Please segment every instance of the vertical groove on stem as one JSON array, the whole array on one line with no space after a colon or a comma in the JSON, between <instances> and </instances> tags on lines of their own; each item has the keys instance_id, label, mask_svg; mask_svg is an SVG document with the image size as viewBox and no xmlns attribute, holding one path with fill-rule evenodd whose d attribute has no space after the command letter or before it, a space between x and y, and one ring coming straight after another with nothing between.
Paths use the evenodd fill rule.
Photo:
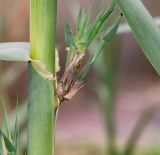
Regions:
<instances>
[{"instance_id":1,"label":"vertical groove on stem","mask_svg":"<svg viewBox=\"0 0 160 155\"><path fill-rule=\"evenodd\" d=\"M29 65L29 86L28 93L29 97L28 112L28 147L27 149L28 155L52 155L54 149L53 147L54 131L54 127L55 111L54 107L55 95L55 81L48 81L42 78L34 69L30 63ZM56 28L56 24L57 0L31 0L30 3L30 34L31 51L30 55L32 59L36 59L40 60L44 62L48 71L52 72L55 76L55 46Z\"/></svg>"}]
</instances>

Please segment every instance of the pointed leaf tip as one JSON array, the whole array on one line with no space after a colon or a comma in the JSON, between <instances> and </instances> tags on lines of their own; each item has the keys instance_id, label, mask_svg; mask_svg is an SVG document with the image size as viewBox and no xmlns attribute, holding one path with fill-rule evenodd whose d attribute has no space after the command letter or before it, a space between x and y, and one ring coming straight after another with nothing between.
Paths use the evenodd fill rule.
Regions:
<instances>
[{"instance_id":1,"label":"pointed leaf tip","mask_svg":"<svg viewBox=\"0 0 160 155\"><path fill-rule=\"evenodd\" d=\"M116 0L112 0L112 1L109 7L105 13L103 14L105 15L102 15L103 11L103 8L102 11L99 12L96 18L96 19L91 26L89 31L89 35L88 38L90 42L93 41L98 32L102 30L105 25L104 23L107 22L107 21L109 17L112 13L113 12L116 5Z\"/></svg>"},{"instance_id":2,"label":"pointed leaf tip","mask_svg":"<svg viewBox=\"0 0 160 155\"><path fill-rule=\"evenodd\" d=\"M4 133L1 128L0 131L3 137L7 151L10 152L15 152L16 150L14 146L10 140Z\"/></svg>"},{"instance_id":3,"label":"pointed leaf tip","mask_svg":"<svg viewBox=\"0 0 160 155\"><path fill-rule=\"evenodd\" d=\"M76 37L78 40L82 30L82 3L80 7L80 8L77 19L77 23L76 27L77 25L76 33Z\"/></svg>"},{"instance_id":4,"label":"pointed leaf tip","mask_svg":"<svg viewBox=\"0 0 160 155\"><path fill-rule=\"evenodd\" d=\"M75 43L74 37L72 31L70 24L67 22L66 21L65 28L65 40L67 45L72 45L72 47Z\"/></svg>"}]
</instances>

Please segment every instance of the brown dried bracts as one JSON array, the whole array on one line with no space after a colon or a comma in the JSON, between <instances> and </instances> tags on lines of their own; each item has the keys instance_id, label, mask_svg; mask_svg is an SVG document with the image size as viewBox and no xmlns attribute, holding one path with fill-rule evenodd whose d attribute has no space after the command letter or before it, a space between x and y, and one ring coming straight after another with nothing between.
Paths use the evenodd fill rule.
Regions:
<instances>
[{"instance_id":1,"label":"brown dried bracts","mask_svg":"<svg viewBox=\"0 0 160 155\"><path fill-rule=\"evenodd\" d=\"M83 64L85 57L85 52L80 52L82 53L76 52L73 57L72 61L71 62L68 66L64 72L64 73L61 79L58 84L56 92L57 94L57 106L59 106L64 100L68 100L72 98L81 87L82 89L83 83L84 82L76 82L77 78L76 80L77 75L79 72L81 68L81 67Z\"/></svg>"}]
</instances>

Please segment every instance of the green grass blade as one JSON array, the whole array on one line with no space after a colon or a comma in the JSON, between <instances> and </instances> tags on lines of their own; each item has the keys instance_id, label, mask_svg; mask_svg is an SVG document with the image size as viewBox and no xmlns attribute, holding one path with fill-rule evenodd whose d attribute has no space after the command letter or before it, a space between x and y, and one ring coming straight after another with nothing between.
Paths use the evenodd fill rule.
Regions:
<instances>
[{"instance_id":1,"label":"green grass blade","mask_svg":"<svg viewBox=\"0 0 160 155\"><path fill-rule=\"evenodd\" d=\"M85 39L87 36L89 26L90 16L90 11L88 11L85 18L82 29L82 38ZM85 41L86 40L84 40L84 41Z\"/></svg>"},{"instance_id":2,"label":"green grass blade","mask_svg":"<svg viewBox=\"0 0 160 155\"><path fill-rule=\"evenodd\" d=\"M159 75L160 73L160 31L158 27L159 26L155 24L155 22L143 4L140 0L117 0L117 2L128 23L131 28L133 33L135 37L139 43L144 52L144 53L149 60L150 62L158 73Z\"/></svg>"},{"instance_id":3,"label":"green grass blade","mask_svg":"<svg viewBox=\"0 0 160 155\"><path fill-rule=\"evenodd\" d=\"M100 20L102 23L108 18L113 11L116 5L116 0L112 0L112 1L108 9L104 14L102 18Z\"/></svg>"},{"instance_id":4,"label":"green grass blade","mask_svg":"<svg viewBox=\"0 0 160 155\"><path fill-rule=\"evenodd\" d=\"M78 14L77 21L77 27L76 34L76 38L79 39L81 33L82 27L82 3Z\"/></svg>"},{"instance_id":5,"label":"green grass blade","mask_svg":"<svg viewBox=\"0 0 160 155\"><path fill-rule=\"evenodd\" d=\"M10 152L15 152L16 150L10 139L6 136L2 130L0 128L0 131L3 137L7 151Z\"/></svg>"},{"instance_id":6,"label":"green grass blade","mask_svg":"<svg viewBox=\"0 0 160 155\"><path fill-rule=\"evenodd\" d=\"M67 22L66 21L65 28L65 40L67 44L68 45L72 45L73 46L75 42L74 38L70 24Z\"/></svg>"},{"instance_id":7,"label":"green grass blade","mask_svg":"<svg viewBox=\"0 0 160 155\"><path fill-rule=\"evenodd\" d=\"M10 141L11 139L11 137L9 127L9 122L8 124L9 120L8 122L8 116L5 104L4 102L3 104L4 118L4 125L6 132L7 136L9 139Z\"/></svg>"},{"instance_id":8,"label":"green grass blade","mask_svg":"<svg viewBox=\"0 0 160 155\"><path fill-rule=\"evenodd\" d=\"M18 115L17 117L18 112L17 105L16 108L16 116L14 129L13 138L13 143L17 151L17 145L18 141L17 143L18 137ZM17 102L18 104L18 101Z\"/></svg>"},{"instance_id":9,"label":"green grass blade","mask_svg":"<svg viewBox=\"0 0 160 155\"><path fill-rule=\"evenodd\" d=\"M111 5L110 3L109 9L105 12L103 16L101 15L101 11L100 13L97 17L95 21L91 26L89 32L88 40L91 42L95 37L97 33L98 33L101 28L102 30L102 26L105 21L106 23L106 21L113 11L116 5L116 0L112 0Z\"/></svg>"}]
</instances>

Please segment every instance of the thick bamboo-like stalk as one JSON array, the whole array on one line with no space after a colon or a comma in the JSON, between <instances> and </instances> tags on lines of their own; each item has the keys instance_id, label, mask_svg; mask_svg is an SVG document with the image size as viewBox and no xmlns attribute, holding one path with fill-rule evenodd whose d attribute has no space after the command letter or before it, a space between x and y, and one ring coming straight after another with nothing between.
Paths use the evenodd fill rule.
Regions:
<instances>
[{"instance_id":1,"label":"thick bamboo-like stalk","mask_svg":"<svg viewBox=\"0 0 160 155\"><path fill-rule=\"evenodd\" d=\"M53 134L54 127L55 109L54 111L55 97L55 81L48 81L41 77L34 69L30 63L29 65L29 89L28 96L29 94L28 115L28 137L27 135L28 141L28 150L27 148L28 155L52 155L54 149L53 144L54 132ZM31 58L40 60L44 62L47 70L55 75L55 47L56 25L56 16L57 0L31 0L30 5L31 10L30 11L30 32L31 54Z\"/></svg>"}]
</instances>

